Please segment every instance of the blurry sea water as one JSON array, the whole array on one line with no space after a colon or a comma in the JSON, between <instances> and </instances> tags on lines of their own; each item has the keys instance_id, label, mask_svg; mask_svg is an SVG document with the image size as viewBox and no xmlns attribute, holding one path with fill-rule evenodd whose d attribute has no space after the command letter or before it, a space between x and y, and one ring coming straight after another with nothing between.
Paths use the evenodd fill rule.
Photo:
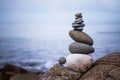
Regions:
<instances>
[{"instance_id":1,"label":"blurry sea water","mask_svg":"<svg viewBox=\"0 0 120 80\"><path fill-rule=\"evenodd\" d=\"M37 32L33 37L31 33L31 37L21 37L13 36L15 37L7 36L8 37L1 36L0 39L0 67L7 63L11 63L22 67L26 69L36 69L45 71L58 62L58 58L62 56L65 57L70 54L68 47L74 41L69 37L68 32L72 29L71 25L60 25L62 26L50 27L43 27L39 30L37 31L41 31L37 34ZM95 53L94 51L93 56L95 60L99 58L112 52L120 52L120 24L104 24L100 25L96 24L97 25L86 25L86 27L84 27L84 31L92 37L94 41L94 43L93 47L95 48ZM27 34L26 32L25 34ZM16 33L17 35L17 32ZM35 36L36 35L38 36Z\"/></svg>"}]
</instances>

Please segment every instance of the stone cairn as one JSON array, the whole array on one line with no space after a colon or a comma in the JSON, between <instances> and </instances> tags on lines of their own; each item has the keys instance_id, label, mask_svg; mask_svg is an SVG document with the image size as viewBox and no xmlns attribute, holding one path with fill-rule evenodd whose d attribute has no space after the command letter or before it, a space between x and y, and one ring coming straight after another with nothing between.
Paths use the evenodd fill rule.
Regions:
<instances>
[{"instance_id":1,"label":"stone cairn","mask_svg":"<svg viewBox=\"0 0 120 80\"><path fill-rule=\"evenodd\" d=\"M69 68L75 71L83 73L87 71L92 65L94 61L94 60L91 54L92 53L94 52L94 48L92 47L93 43L93 41L91 37L87 34L84 32L83 33L83 28L85 25L83 20L82 19L82 13L77 13L76 15L75 13L75 18L76 16L74 23L72 23L73 30L69 31L69 36L76 42L71 43L69 46L69 50L71 54L67 56L66 61L68 68ZM65 60L63 57L62 60L63 61L65 62Z\"/></svg>"}]
</instances>

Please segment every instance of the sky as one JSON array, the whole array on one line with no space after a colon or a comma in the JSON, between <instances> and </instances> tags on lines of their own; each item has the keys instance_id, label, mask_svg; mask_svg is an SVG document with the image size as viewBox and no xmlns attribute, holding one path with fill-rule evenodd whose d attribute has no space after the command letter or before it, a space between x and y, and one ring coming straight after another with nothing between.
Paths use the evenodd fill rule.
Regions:
<instances>
[{"instance_id":1,"label":"sky","mask_svg":"<svg viewBox=\"0 0 120 80\"><path fill-rule=\"evenodd\" d=\"M110 24L120 23L120 4L119 6L120 0L81 0L0 0L0 30L1 34L0 35L6 34L7 35L12 34L16 34L16 31L24 33L27 32L26 34L27 34L35 32L37 33L33 35L39 34L38 33L39 31L44 25L46 28L46 29L52 26L52 29L58 29L53 27L55 27L59 25L67 25L71 26L71 24L74 20L74 14L80 12L84 13L83 14L83 18L87 25L88 24L106 24L104 23Z\"/></svg>"}]
</instances>

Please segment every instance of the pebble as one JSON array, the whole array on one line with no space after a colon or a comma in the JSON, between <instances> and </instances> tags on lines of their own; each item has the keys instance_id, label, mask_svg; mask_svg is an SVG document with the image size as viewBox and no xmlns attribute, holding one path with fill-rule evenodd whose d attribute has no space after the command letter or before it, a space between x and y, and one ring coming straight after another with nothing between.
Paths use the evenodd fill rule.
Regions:
<instances>
[{"instance_id":1,"label":"pebble","mask_svg":"<svg viewBox=\"0 0 120 80\"><path fill-rule=\"evenodd\" d=\"M74 31L80 31L80 33L83 29L83 27L77 27L79 28L74 28Z\"/></svg>"},{"instance_id":2,"label":"pebble","mask_svg":"<svg viewBox=\"0 0 120 80\"><path fill-rule=\"evenodd\" d=\"M60 57L58 60L59 63L61 64L65 64L66 63L66 59L64 57Z\"/></svg>"},{"instance_id":3,"label":"pebble","mask_svg":"<svg viewBox=\"0 0 120 80\"><path fill-rule=\"evenodd\" d=\"M74 42L70 44L69 47L69 51L72 53L76 53L81 54L81 53L85 54L89 54L94 52L94 48L91 46L90 45L78 42Z\"/></svg>"},{"instance_id":4,"label":"pebble","mask_svg":"<svg viewBox=\"0 0 120 80\"><path fill-rule=\"evenodd\" d=\"M78 20L80 21L75 21L75 23L80 24L84 22L83 20Z\"/></svg>"},{"instance_id":5,"label":"pebble","mask_svg":"<svg viewBox=\"0 0 120 80\"><path fill-rule=\"evenodd\" d=\"M82 18L79 18L75 19L75 21L79 21L83 19Z\"/></svg>"},{"instance_id":6,"label":"pebble","mask_svg":"<svg viewBox=\"0 0 120 80\"><path fill-rule=\"evenodd\" d=\"M79 42L85 43L92 46L93 44L93 40L89 35L84 32L77 31L71 30L70 32L69 30L69 35L74 41ZM80 29L82 29L81 27Z\"/></svg>"},{"instance_id":7,"label":"pebble","mask_svg":"<svg viewBox=\"0 0 120 80\"><path fill-rule=\"evenodd\" d=\"M82 72L86 72L92 65L94 61L93 57L91 55L81 54L71 54L67 56L66 61L68 68L69 68L75 71Z\"/></svg>"},{"instance_id":8,"label":"pebble","mask_svg":"<svg viewBox=\"0 0 120 80\"><path fill-rule=\"evenodd\" d=\"M84 27L86 25L84 23L80 24L74 23L72 23L72 27L75 28L80 27Z\"/></svg>"},{"instance_id":9,"label":"pebble","mask_svg":"<svg viewBox=\"0 0 120 80\"><path fill-rule=\"evenodd\" d=\"M78 17L77 17L74 19L82 18L82 16Z\"/></svg>"},{"instance_id":10,"label":"pebble","mask_svg":"<svg viewBox=\"0 0 120 80\"><path fill-rule=\"evenodd\" d=\"M79 13L75 14L75 17L81 17L82 15L82 13Z\"/></svg>"}]
</instances>

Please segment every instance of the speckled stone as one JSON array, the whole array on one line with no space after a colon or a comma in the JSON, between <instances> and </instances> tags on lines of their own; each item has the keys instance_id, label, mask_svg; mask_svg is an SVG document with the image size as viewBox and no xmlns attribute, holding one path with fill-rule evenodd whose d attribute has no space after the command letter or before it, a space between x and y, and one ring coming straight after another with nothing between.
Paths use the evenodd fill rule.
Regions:
<instances>
[{"instance_id":1,"label":"speckled stone","mask_svg":"<svg viewBox=\"0 0 120 80\"><path fill-rule=\"evenodd\" d=\"M94 52L94 48L92 46L82 43L78 42L74 42L70 44L69 47L69 51L72 53L76 53L81 54L81 53L85 54L89 54Z\"/></svg>"},{"instance_id":2,"label":"speckled stone","mask_svg":"<svg viewBox=\"0 0 120 80\"><path fill-rule=\"evenodd\" d=\"M67 66L71 69L75 71L82 72L84 72L88 70L92 65L94 60L92 56L91 55L81 54L71 54L67 56L66 60Z\"/></svg>"}]
</instances>

